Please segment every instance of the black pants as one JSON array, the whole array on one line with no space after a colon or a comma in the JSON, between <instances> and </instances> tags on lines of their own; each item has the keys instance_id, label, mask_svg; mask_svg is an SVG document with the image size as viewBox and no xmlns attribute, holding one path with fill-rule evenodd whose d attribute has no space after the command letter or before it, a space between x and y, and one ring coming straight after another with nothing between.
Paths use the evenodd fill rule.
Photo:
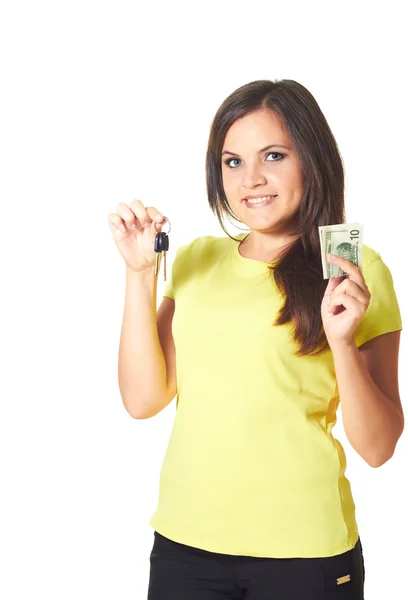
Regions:
<instances>
[{"instance_id":1,"label":"black pants","mask_svg":"<svg viewBox=\"0 0 408 600\"><path fill-rule=\"evenodd\" d=\"M229 555L202 550L173 541L155 531L153 547L150 556L150 576L147 600L364 600L364 583L365 575L363 554L360 539L352 550L332 557L314 558L266 558Z\"/></svg>"}]
</instances>

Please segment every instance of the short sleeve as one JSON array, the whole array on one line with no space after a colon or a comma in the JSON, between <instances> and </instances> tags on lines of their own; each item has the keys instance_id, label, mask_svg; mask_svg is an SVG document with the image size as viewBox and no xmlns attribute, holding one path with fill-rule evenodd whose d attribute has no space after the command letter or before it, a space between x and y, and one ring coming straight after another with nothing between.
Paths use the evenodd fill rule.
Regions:
<instances>
[{"instance_id":1,"label":"short sleeve","mask_svg":"<svg viewBox=\"0 0 408 600\"><path fill-rule=\"evenodd\" d=\"M354 334L355 343L358 347L373 338L388 332L396 331L402 329L402 322L400 310L390 270L379 255L375 259L371 261L363 271L366 284L371 294L370 303L365 313Z\"/></svg>"}]
</instances>

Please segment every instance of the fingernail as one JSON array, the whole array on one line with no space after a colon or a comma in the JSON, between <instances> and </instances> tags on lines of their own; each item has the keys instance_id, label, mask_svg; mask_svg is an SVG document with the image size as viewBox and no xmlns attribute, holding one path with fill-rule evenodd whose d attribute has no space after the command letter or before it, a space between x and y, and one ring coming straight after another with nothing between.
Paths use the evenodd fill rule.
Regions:
<instances>
[{"instance_id":1,"label":"fingernail","mask_svg":"<svg viewBox=\"0 0 408 600\"><path fill-rule=\"evenodd\" d=\"M122 224L120 228L123 232L126 232L126 228L125 225Z\"/></svg>"},{"instance_id":2,"label":"fingernail","mask_svg":"<svg viewBox=\"0 0 408 600\"><path fill-rule=\"evenodd\" d=\"M149 224L148 222L144 224L144 227L145 229L149 227L150 226L150 222Z\"/></svg>"}]
</instances>

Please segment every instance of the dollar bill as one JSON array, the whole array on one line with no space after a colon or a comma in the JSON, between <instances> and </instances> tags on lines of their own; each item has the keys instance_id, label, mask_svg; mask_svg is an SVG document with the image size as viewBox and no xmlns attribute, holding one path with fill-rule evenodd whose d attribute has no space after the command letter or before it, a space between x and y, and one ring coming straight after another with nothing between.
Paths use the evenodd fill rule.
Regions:
<instances>
[{"instance_id":1,"label":"dollar bill","mask_svg":"<svg viewBox=\"0 0 408 600\"><path fill-rule=\"evenodd\" d=\"M324 279L328 279L342 276L347 274L338 266L328 262L327 257L330 253L343 257L350 261L362 270L362 249L363 225L359 223L347 223L341 224L322 226L318 226L320 239L323 274Z\"/></svg>"}]
</instances>

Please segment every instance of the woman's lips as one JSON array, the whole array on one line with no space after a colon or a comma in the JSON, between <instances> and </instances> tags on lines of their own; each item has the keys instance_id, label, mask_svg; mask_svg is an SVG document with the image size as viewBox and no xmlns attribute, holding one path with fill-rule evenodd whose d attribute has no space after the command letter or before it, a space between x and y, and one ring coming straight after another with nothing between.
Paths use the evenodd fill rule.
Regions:
<instances>
[{"instance_id":1,"label":"woman's lips","mask_svg":"<svg viewBox=\"0 0 408 600\"><path fill-rule=\"evenodd\" d=\"M260 203L251 203L246 200L247 199L243 200L247 207L252 208L261 208L266 206L272 203L277 196L273 196L273 197L264 201Z\"/></svg>"}]
</instances>

